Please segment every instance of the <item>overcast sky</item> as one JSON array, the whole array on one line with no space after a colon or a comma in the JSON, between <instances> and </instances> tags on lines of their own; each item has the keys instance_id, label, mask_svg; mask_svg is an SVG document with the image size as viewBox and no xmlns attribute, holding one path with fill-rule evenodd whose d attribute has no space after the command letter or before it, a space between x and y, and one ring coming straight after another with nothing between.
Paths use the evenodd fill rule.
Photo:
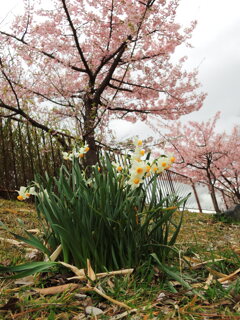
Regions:
<instances>
[{"instance_id":1,"label":"overcast sky","mask_svg":"<svg viewBox=\"0 0 240 320\"><path fill-rule=\"evenodd\" d=\"M178 21L184 25L195 19L198 23L191 40L193 48L187 49L185 48L175 51L178 56L188 55L187 67L190 69L198 67L199 71L198 78L202 85L202 90L208 94L203 106L199 111L191 113L180 118L181 121L186 122L190 120L197 121L204 121L215 115L217 111L221 111L221 118L217 124L216 130L220 132L225 131L230 133L232 127L236 124L240 125L240 24L240 0L181 0L178 10ZM144 125L139 122L131 128L126 124L122 124L121 129L124 125L126 131L121 131L118 136L121 138L127 138L137 132L142 136L147 135L148 131Z\"/></svg>"},{"instance_id":2,"label":"overcast sky","mask_svg":"<svg viewBox=\"0 0 240 320\"><path fill-rule=\"evenodd\" d=\"M198 23L193 35L191 42L194 48L190 49L185 48L177 50L176 54L180 56L185 55L189 57L187 66L189 69L199 67L199 79L202 84L202 90L208 94L208 95L201 110L190 114L181 118L182 121L193 120L199 121L206 120L213 116L217 111L221 111L221 118L218 123L217 130L230 132L234 124L240 124L240 35L240 0L181 0L178 12L178 21L184 25L193 20L197 20ZM122 139L130 137L138 132L139 136L144 136L148 132L142 122L135 125L121 124L121 130L117 130L115 122L114 128L117 132L117 136ZM11 10L18 12L20 8L20 0L9 0L6 2L1 1L0 8L0 23L6 15Z\"/></svg>"},{"instance_id":3,"label":"overcast sky","mask_svg":"<svg viewBox=\"0 0 240 320\"><path fill-rule=\"evenodd\" d=\"M194 48L188 50L189 62L189 66L199 66L199 79L202 84L204 91L208 93L207 97L202 108L198 111L190 114L183 118L194 120L204 120L210 116L212 117L218 110L221 111L221 118L218 129L226 130L230 130L234 124L240 124L240 38L239 34L240 30L240 0L181 0L181 4L178 11L179 17L183 22L187 22L193 18L197 20L198 24L193 34L192 41Z\"/></svg>"}]
</instances>

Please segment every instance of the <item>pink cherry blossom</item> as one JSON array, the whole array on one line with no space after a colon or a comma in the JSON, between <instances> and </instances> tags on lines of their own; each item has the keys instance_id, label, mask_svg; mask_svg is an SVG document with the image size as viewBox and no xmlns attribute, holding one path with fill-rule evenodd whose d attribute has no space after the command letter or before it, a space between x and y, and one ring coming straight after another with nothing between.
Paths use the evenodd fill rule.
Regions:
<instances>
[{"instance_id":1,"label":"pink cherry blossom","mask_svg":"<svg viewBox=\"0 0 240 320\"><path fill-rule=\"evenodd\" d=\"M152 116L168 119L177 119L182 115L198 110L202 105L205 94L199 91L196 71L188 72L184 69L185 57L174 64L171 57L177 47L188 43L196 23L194 22L187 28L183 29L176 21L176 14L180 0L139 0L87 0L83 1L73 0L32 1L30 6L28 0L23 0L25 4L25 13L15 18L9 30L2 27L0 31L1 54L0 67L1 72L0 107L6 110L4 114L8 116L12 113L19 115L34 125L44 125L46 130L60 136L62 129L70 127L71 134L76 134L91 147L88 156L89 163L96 161L96 152L95 137L101 129L106 129L109 121L115 118L126 119L133 122L140 118L146 122Z\"/></svg>"}]
</instances>

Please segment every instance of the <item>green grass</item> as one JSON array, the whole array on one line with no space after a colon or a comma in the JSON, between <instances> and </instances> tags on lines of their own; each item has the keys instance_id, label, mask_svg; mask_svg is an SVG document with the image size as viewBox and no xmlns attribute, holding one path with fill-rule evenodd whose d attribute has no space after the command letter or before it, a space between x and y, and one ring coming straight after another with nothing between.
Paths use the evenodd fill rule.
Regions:
<instances>
[{"instance_id":1,"label":"green grass","mask_svg":"<svg viewBox=\"0 0 240 320\"><path fill-rule=\"evenodd\" d=\"M240 266L239 224L227 224L213 220L212 216L201 214L185 212L183 225L175 247L178 253L173 259L169 267L178 271L183 278L193 289L188 290L175 280L165 274L158 265L150 272L146 272L148 266L129 276L123 276L107 277L99 280L93 284L111 298L124 303L137 311L129 315L125 315L122 319L182 319L186 320L215 319L240 319L240 282L236 277L231 278L225 285L220 283L215 276L204 290L211 269L228 275L237 270ZM92 291L83 293L79 288L72 292L67 291L57 294L44 296L34 291L34 288L43 288L66 284L69 271L63 268L57 268L51 272L35 275L32 285L16 285L15 280L1 279L0 282L0 319L19 319L24 320L63 319L85 319L85 309L87 305L99 308L104 312L96 319L110 319L118 314L123 316L126 310L104 298ZM37 216L32 204L13 201L0 200L0 219L12 230L17 233L22 232L15 220L22 219L28 229L38 228ZM6 265L17 264L30 260L26 257L27 247L18 247L0 240L0 262ZM194 258L201 262L209 261L195 269L184 257ZM0 238L13 238L4 230L0 230ZM1 309L10 301L14 302L5 310ZM83 281L80 286L85 287L87 282ZM221 258L224 260L214 261Z\"/></svg>"}]
</instances>

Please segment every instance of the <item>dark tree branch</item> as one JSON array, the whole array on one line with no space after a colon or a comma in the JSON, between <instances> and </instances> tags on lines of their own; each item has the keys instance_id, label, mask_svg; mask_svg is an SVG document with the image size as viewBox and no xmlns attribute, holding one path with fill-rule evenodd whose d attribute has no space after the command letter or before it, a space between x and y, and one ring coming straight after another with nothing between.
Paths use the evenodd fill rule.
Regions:
<instances>
[{"instance_id":1,"label":"dark tree branch","mask_svg":"<svg viewBox=\"0 0 240 320\"><path fill-rule=\"evenodd\" d=\"M106 76L96 91L95 95L94 96L94 100L97 102L99 102L100 97L102 93L106 87L109 83L116 68L127 46L127 42L124 42L120 47L118 50L118 53L111 66Z\"/></svg>"},{"instance_id":2,"label":"dark tree branch","mask_svg":"<svg viewBox=\"0 0 240 320\"><path fill-rule=\"evenodd\" d=\"M25 36L27 33L30 22L30 14L28 14L27 23L25 30L21 38L21 41L24 41Z\"/></svg>"},{"instance_id":3,"label":"dark tree branch","mask_svg":"<svg viewBox=\"0 0 240 320\"><path fill-rule=\"evenodd\" d=\"M75 43L77 49L83 63L85 67L86 71L91 79L93 80L93 76L92 72L89 67L87 62L82 51L80 44L78 40L77 32L74 26L70 15L66 5L66 1L64 0L62 0L63 7L68 21L73 34L73 36Z\"/></svg>"},{"instance_id":4,"label":"dark tree branch","mask_svg":"<svg viewBox=\"0 0 240 320\"><path fill-rule=\"evenodd\" d=\"M3 68L2 60L0 57L0 63L1 71L4 77L8 83L11 88L12 91L14 95L17 105L18 109L20 109L20 105L18 97L14 87L13 88L13 84L7 75L4 71Z\"/></svg>"},{"instance_id":5,"label":"dark tree branch","mask_svg":"<svg viewBox=\"0 0 240 320\"><path fill-rule=\"evenodd\" d=\"M47 132L53 136L57 137L56 138L63 147L64 147L67 151L68 147L64 138L62 137L65 136L69 136L62 133L56 130L50 129L49 127L38 122L32 118L21 109L18 109L12 106L5 104L0 98L0 107L9 110L13 112L17 115L19 115L26 119L32 126L39 128L46 132Z\"/></svg>"},{"instance_id":6,"label":"dark tree branch","mask_svg":"<svg viewBox=\"0 0 240 320\"><path fill-rule=\"evenodd\" d=\"M127 88L121 88L123 87L119 88L118 87L114 85L109 83L108 85L110 88L117 89L121 91L130 92L132 93L133 91Z\"/></svg>"},{"instance_id":7,"label":"dark tree branch","mask_svg":"<svg viewBox=\"0 0 240 320\"><path fill-rule=\"evenodd\" d=\"M134 113L151 114L153 112L157 112L160 110L156 109L152 109L150 110L144 109L139 110L137 109L132 109L120 107L113 108L109 107L106 106L106 109L112 111L120 111L128 113Z\"/></svg>"},{"instance_id":8,"label":"dark tree branch","mask_svg":"<svg viewBox=\"0 0 240 320\"><path fill-rule=\"evenodd\" d=\"M112 0L111 9L110 21L109 25L110 23L109 30L109 37L107 45L107 52L109 49L110 43L112 36L112 26L113 12L114 6L113 4L114 0Z\"/></svg>"},{"instance_id":9,"label":"dark tree branch","mask_svg":"<svg viewBox=\"0 0 240 320\"><path fill-rule=\"evenodd\" d=\"M117 78L112 78L112 80L120 83L121 84L129 85L130 86L137 87L150 90L158 92L164 93L168 95L174 99L178 100L180 102L179 98L176 97L166 90L162 90L153 88L148 86L141 85L129 82L116 79Z\"/></svg>"},{"instance_id":10,"label":"dark tree branch","mask_svg":"<svg viewBox=\"0 0 240 320\"><path fill-rule=\"evenodd\" d=\"M143 14L142 18L139 24L136 36L135 42L131 51L130 57L132 58L134 51L136 47L137 42L141 28L146 15L147 11L154 2L154 0L149 0L146 5L146 7ZM130 61L127 65L127 66L120 82L118 88L120 88L128 71L130 65ZM116 89L116 91L112 99L112 102L115 99L118 93L119 89Z\"/></svg>"}]
</instances>

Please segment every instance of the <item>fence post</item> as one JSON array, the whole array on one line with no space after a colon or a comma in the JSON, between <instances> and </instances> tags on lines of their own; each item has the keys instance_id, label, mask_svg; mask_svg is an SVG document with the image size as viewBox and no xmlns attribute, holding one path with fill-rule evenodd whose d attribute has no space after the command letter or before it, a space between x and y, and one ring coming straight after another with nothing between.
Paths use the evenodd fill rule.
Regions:
<instances>
[{"instance_id":1,"label":"fence post","mask_svg":"<svg viewBox=\"0 0 240 320\"><path fill-rule=\"evenodd\" d=\"M32 139L30 133L29 127L29 123L27 123L26 126L27 133L28 145L28 153L30 157L30 161L31 173L29 181L30 179L31 181L34 177L34 168L33 159L34 159L32 151L33 149L32 143ZM29 179L29 176L28 177Z\"/></svg>"},{"instance_id":2,"label":"fence post","mask_svg":"<svg viewBox=\"0 0 240 320\"><path fill-rule=\"evenodd\" d=\"M174 187L171 175L171 172L167 170L166 171L167 176L169 183L171 192L174 193L176 192Z\"/></svg>"},{"instance_id":3,"label":"fence post","mask_svg":"<svg viewBox=\"0 0 240 320\"><path fill-rule=\"evenodd\" d=\"M200 212L201 213L202 213L202 209L199 199L195 186L195 185L192 181L192 189L193 189L196 200L198 207L198 208Z\"/></svg>"},{"instance_id":4,"label":"fence post","mask_svg":"<svg viewBox=\"0 0 240 320\"><path fill-rule=\"evenodd\" d=\"M13 163L14 176L15 180L14 185L14 189L18 189L19 188L18 177L16 162L15 153L15 148L13 134L12 126L12 122L10 119L9 124L9 132L10 136L11 148Z\"/></svg>"},{"instance_id":5,"label":"fence post","mask_svg":"<svg viewBox=\"0 0 240 320\"><path fill-rule=\"evenodd\" d=\"M6 146L4 136L4 128L6 131L6 126L7 126L6 122L1 118L0 119L0 137L2 142L1 145L1 154L2 156L0 159L1 160L3 164L3 176L2 174L3 180L3 184L1 187L5 188L6 190L9 198L9 185L8 172L9 168L7 158ZM1 159L2 157L2 160Z\"/></svg>"},{"instance_id":6,"label":"fence post","mask_svg":"<svg viewBox=\"0 0 240 320\"><path fill-rule=\"evenodd\" d=\"M18 128L18 132L19 142L20 150L21 170L22 168L21 172L23 173L22 179L23 177L23 182L22 180L23 185L26 185L27 183L26 173L25 162L25 157L26 155L23 148L23 140L22 133L20 125L20 122L17 123Z\"/></svg>"}]
</instances>

